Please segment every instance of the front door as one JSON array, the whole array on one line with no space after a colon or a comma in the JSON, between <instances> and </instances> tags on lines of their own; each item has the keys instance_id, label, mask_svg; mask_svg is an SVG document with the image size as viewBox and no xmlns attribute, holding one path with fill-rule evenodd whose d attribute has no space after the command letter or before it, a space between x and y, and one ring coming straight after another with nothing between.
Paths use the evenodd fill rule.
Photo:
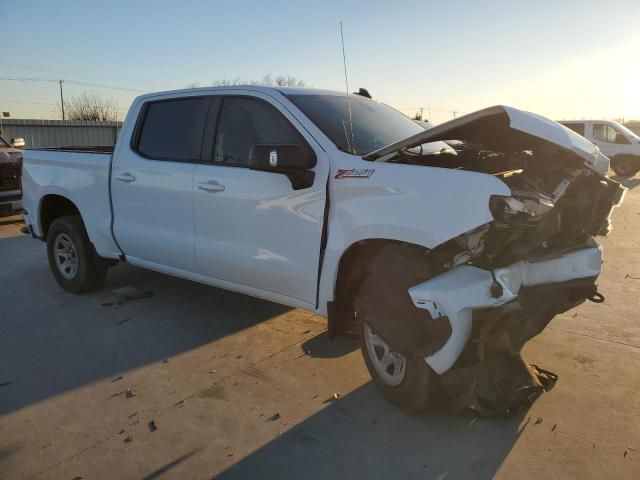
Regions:
<instances>
[{"instance_id":1,"label":"front door","mask_svg":"<svg viewBox=\"0 0 640 480\"><path fill-rule=\"evenodd\" d=\"M295 125L299 125L295 118L277 102L266 96L235 96L222 98L217 124L204 134L212 136L210 143L212 152L207 162L196 166L194 182L195 245L197 261L202 274L218 281L221 285L260 296L260 292L268 292L268 296L280 295L282 303L315 305L317 281L326 196L326 185L329 166L323 151L307 133L302 133ZM317 159L313 186L295 191L286 175L250 170L247 166L250 147L256 144L298 144L315 151Z\"/></svg>"}]
</instances>

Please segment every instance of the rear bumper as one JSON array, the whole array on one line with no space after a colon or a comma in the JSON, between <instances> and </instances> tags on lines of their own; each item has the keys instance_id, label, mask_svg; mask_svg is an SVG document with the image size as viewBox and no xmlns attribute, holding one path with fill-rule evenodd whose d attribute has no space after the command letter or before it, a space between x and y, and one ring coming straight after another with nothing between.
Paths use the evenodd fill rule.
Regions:
<instances>
[{"instance_id":1,"label":"rear bumper","mask_svg":"<svg viewBox=\"0 0 640 480\"><path fill-rule=\"evenodd\" d=\"M424 359L437 374L442 374L449 370L459 357L471 336L472 318L474 310L486 309L499 307L516 300L523 289L539 285L561 284L577 279L596 279L601 269L602 252L600 246L595 246L567 253L559 257L539 259L535 261L520 261L506 267L497 269L492 272L468 265L463 265L413 287L408 290L415 307L428 311L433 319L447 317L451 326L451 335L442 348Z\"/></svg>"}]
</instances>

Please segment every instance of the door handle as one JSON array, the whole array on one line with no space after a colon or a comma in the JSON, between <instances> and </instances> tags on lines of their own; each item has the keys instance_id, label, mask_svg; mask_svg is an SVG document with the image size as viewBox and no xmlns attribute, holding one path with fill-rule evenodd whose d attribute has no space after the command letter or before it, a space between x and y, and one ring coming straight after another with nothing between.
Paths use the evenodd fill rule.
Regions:
<instances>
[{"instance_id":1,"label":"door handle","mask_svg":"<svg viewBox=\"0 0 640 480\"><path fill-rule=\"evenodd\" d=\"M212 180L210 181L198 183L198 189L209 192L221 192L225 190L225 186L215 181Z\"/></svg>"},{"instance_id":2,"label":"door handle","mask_svg":"<svg viewBox=\"0 0 640 480\"><path fill-rule=\"evenodd\" d=\"M116 177L119 181L126 183L130 183L135 181L136 177L130 173L126 172L121 174Z\"/></svg>"}]
</instances>

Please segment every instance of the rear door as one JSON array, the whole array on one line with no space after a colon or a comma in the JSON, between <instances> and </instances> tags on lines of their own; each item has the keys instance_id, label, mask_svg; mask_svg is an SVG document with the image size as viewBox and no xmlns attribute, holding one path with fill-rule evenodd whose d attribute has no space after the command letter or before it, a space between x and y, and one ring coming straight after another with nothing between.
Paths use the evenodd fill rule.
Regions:
<instances>
[{"instance_id":1,"label":"rear door","mask_svg":"<svg viewBox=\"0 0 640 480\"><path fill-rule=\"evenodd\" d=\"M193 180L195 165L199 161L203 134L211 97L195 97L163 99L146 103L142 107L131 142L118 150L113 167L111 183L114 213L114 233L120 247L130 261L165 270L169 268L190 272L195 272L193 201Z\"/></svg>"},{"instance_id":2,"label":"rear door","mask_svg":"<svg viewBox=\"0 0 640 480\"><path fill-rule=\"evenodd\" d=\"M215 121L210 123L205 134L204 146L210 153L206 162L196 166L194 182L195 242L197 261L202 274L217 281L222 286L259 295L263 292L269 292L269 297L282 296L279 300L290 304L315 305L318 273L326 195L326 185L329 166L325 153L289 112L278 102L261 93L255 93L251 96L234 95L221 98ZM297 144L313 150L317 158L313 186L295 191L286 175L250 170L247 165L250 147L255 144Z\"/></svg>"}]
</instances>

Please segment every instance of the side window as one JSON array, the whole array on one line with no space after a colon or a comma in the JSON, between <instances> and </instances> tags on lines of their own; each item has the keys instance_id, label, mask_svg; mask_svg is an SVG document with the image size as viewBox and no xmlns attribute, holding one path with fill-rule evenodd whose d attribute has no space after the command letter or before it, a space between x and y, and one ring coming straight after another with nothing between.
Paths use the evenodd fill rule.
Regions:
<instances>
[{"instance_id":1,"label":"side window","mask_svg":"<svg viewBox=\"0 0 640 480\"><path fill-rule=\"evenodd\" d=\"M178 161L198 161L200 157L200 151L206 118L211 99L207 97L192 97L152 102L147 104L143 112L143 117L134 149L145 157Z\"/></svg>"},{"instance_id":2,"label":"side window","mask_svg":"<svg viewBox=\"0 0 640 480\"><path fill-rule=\"evenodd\" d=\"M565 123L564 125L568 128L572 130L580 135L584 136L585 130L585 124L583 123Z\"/></svg>"},{"instance_id":3,"label":"side window","mask_svg":"<svg viewBox=\"0 0 640 480\"><path fill-rule=\"evenodd\" d=\"M285 117L272 106L265 102L257 99L238 97L228 97L223 100L222 109L219 116L214 148L213 163L231 166L247 166L251 147L255 144L306 144L301 136Z\"/></svg>"},{"instance_id":4,"label":"side window","mask_svg":"<svg viewBox=\"0 0 640 480\"><path fill-rule=\"evenodd\" d=\"M617 134L616 130L610 126L605 124L593 124L593 135L594 139L605 142L611 143L615 143Z\"/></svg>"}]
</instances>

